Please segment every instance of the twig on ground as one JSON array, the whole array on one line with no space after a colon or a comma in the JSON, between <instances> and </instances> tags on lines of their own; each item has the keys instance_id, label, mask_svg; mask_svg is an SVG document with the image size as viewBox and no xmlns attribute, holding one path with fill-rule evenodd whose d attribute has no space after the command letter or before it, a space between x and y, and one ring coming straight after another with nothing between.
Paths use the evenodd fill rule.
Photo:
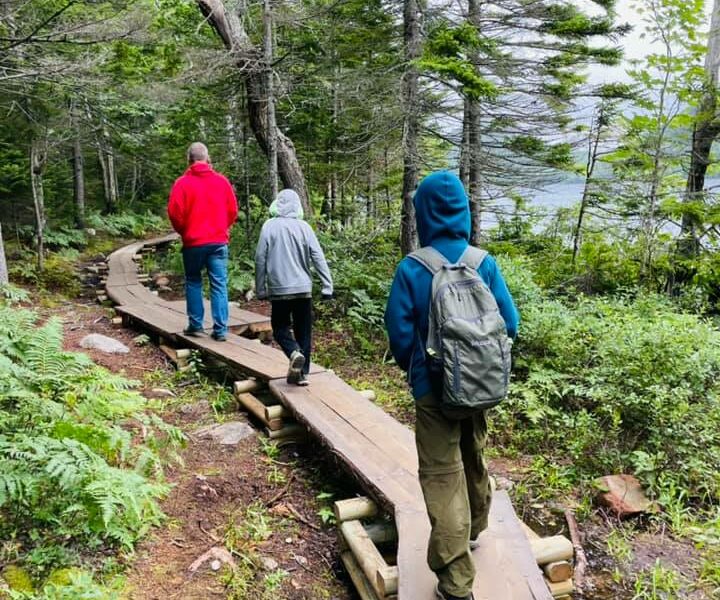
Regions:
<instances>
[{"instance_id":1,"label":"twig on ground","mask_svg":"<svg viewBox=\"0 0 720 600\"><path fill-rule=\"evenodd\" d=\"M582 591L584 575L587 565L587 560L581 542L577 523L573 511L566 509L564 512L575 553L574 583L577 590Z\"/></svg>"},{"instance_id":2,"label":"twig on ground","mask_svg":"<svg viewBox=\"0 0 720 600\"><path fill-rule=\"evenodd\" d=\"M285 505L294 517L309 527L316 530L320 530L320 527L310 521L297 511L297 510L291 503L286 503Z\"/></svg>"},{"instance_id":3,"label":"twig on ground","mask_svg":"<svg viewBox=\"0 0 720 600\"><path fill-rule=\"evenodd\" d=\"M200 530L200 531L216 543L217 543L219 544L223 542L216 536L207 530L203 528L202 523L199 519L197 523Z\"/></svg>"},{"instance_id":4,"label":"twig on ground","mask_svg":"<svg viewBox=\"0 0 720 600\"><path fill-rule=\"evenodd\" d=\"M291 473L286 484L282 490L277 493L269 500L265 503L266 507L271 507L281 498L288 492L290 486L294 479L294 473Z\"/></svg>"}]
</instances>

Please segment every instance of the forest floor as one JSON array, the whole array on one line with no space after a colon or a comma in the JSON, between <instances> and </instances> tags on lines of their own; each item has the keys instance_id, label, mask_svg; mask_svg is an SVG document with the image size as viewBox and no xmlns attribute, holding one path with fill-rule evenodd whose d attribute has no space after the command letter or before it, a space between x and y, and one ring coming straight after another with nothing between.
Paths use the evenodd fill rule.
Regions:
<instances>
[{"instance_id":1,"label":"forest floor","mask_svg":"<svg viewBox=\"0 0 720 600\"><path fill-rule=\"evenodd\" d=\"M282 447L269 443L258 429L236 445L225 446L196 434L200 428L215 423L248 422L245 414L238 413L229 393L219 384L194 370L184 374L176 372L164 354L153 343L136 343L139 331L113 328L110 309L83 300L54 302L40 310L45 315L55 315L64 321L66 350L86 352L98 364L140 382L140 391L152 400L153 407L164 420L180 428L187 437L187 446L167 466L164 475L173 488L161 506L167 517L164 526L152 532L137 548L134 556L128 557L124 597L135 600L224 598L231 599L345 600L353 597L350 583L341 565L336 532L330 521L331 501L356 493L351 482L336 479L336 471L313 446L292 444ZM117 355L79 348L79 341L91 332L107 335L129 346L130 353ZM211 548L227 548L237 568L231 569L224 564L215 572L212 556L193 572L189 568Z\"/></svg>"},{"instance_id":2,"label":"forest floor","mask_svg":"<svg viewBox=\"0 0 720 600\"><path fill-rule=\"evenodd\" d=\"M169 461L165 475L172 488L162 507L167 516L165 525L151 532L126 561L124 597L134 600L224 598L231 600L344 600L357 597L339 559L339 547L330 509L333 500L354 495L358 490L315 445L271 445L258 429L235 446L224 446L196 434L199 429L212 423L248 420L239 412L225 382L207 377L201 365L186 373L178 373L157 346L137 337L143 332L112 327L112 310L93 303L91 290L75 300L50 300L41 304L41 313L60 317L65 325L65 349L80 352L79 341L89 333L102 333L125 343L131 349L128 355L108 355L95 350L85 351L100 365L138 381L160 416L186 433L187 443L178 460ZM673 598L703 599L720 597L719 593L697 583L703 570L720 569L689 541L672 536L659 518L620 522L571 490L564 496L542 494L543 475L533 471L533 457L504 457L502 449L494 448L489 462L491 473L510 489L519 516L543 535L568 534L563 509L587 507L579 525L589 563L582 598L599 600ZM316 341L318 362L331 367L354 387L375 390L380 404L402 422L412 426L414 415L404 381L393 365L360 359L350 335L320 324ZM215 555L191 572L190 566L213 549L227 549L216 571ZM267 314L268 304L255 301L242 307ZM225 559L235 562L234 570L224 564Z\"/></svg>"}]
</instances>

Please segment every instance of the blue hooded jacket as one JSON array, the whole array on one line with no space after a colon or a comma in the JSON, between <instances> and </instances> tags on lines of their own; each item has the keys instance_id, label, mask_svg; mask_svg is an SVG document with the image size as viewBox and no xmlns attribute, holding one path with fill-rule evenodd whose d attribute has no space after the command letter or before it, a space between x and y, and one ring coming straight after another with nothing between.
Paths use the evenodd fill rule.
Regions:
<instances>
[{"instance_id":1,"label":"blue hooded jacket","mask_svg":"<svg viewBox=\"0 0 720 600\"><path fill-rule=\"evenodd\" d=\"M386 308L385 319L391 350L399 366L407 372L413 395L417 399L431 392L431 381L426 362L425 350L427 338L432 275L426 268L413 259L406 257L398 264ZM468 246L471 224L468 199L461 182L455 174L447 171L440 171L427 176L418 186L414 198L418 234L421 246L431 246L443 254L450 263L456 263ZM514 338L517 334L519 315L497 264L492 256L487 256L478 269L479 274L494 295L507 328L508 335Z\"/></svg>"}]
</instances>

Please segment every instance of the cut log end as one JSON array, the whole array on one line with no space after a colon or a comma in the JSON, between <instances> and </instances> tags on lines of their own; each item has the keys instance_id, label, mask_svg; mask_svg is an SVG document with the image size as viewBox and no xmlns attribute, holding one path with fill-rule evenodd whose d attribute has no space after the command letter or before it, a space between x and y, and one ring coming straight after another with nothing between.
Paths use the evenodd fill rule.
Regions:
<instances>
[{"instance_id":1,"label":"cut log end","mask_svg":"<svg viewBox=\"0 0 720 600\"><path fill-rule=\"evenodd\" d=\"M336 501L334 504L334 510L337 522L340 523L351 520L359 520L372 517L378 514L378 508L375 502L366 497L358 497L345 500Z\"/></svg>"}]
</instances>

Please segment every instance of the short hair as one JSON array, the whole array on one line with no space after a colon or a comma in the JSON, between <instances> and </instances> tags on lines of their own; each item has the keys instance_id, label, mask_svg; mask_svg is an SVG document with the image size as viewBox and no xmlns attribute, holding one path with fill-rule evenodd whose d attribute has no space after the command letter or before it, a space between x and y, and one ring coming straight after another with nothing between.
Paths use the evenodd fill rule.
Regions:
<instances>
[{"instance_id":1,"label":"short hair","mask_svg":"<svg viewBox=\"0 0 720 600\"><path fill-rule=\"evenodd\" d=\"M189 164L200 161L207 162L209 161L209 155L207 147L203 143L199 142L193 142L189 147L187 151L187 160Z\"/></svg>"}]
</instances>

